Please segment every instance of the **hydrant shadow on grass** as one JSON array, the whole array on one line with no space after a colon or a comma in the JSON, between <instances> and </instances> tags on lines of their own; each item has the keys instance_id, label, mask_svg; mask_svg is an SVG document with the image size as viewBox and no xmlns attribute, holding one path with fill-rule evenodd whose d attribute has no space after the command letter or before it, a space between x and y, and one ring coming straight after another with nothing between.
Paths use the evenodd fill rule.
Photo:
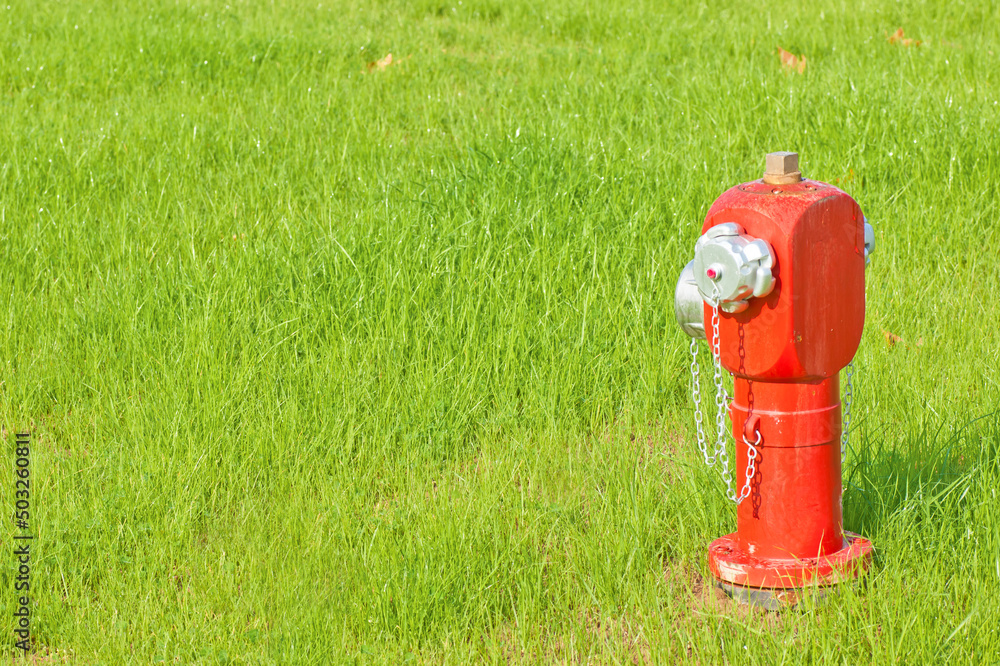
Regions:
<instances>
[{"instance_id":1,"label":"hydrant shadow on grass","mask_svg":"<svg viewBox=\"0 0 1000 666\"><path fill-rule=\"evenodd\" d=\"M962 422L952 429L942 425L933 430L928 426L899 438L886 429L861 439L852 437L852 446L844 462L844 488L843 501L845 530L874 536L900 511L905 510L914 503L933 504L941 511L944 506L957 507L970 500L967 490L974 484L980 483L984 472L995 467L1000 459L1000 409ZM877 538L875 548L876 562L880 559ZM943 502L950 497L952 502Z\"/></svg>"}]
</instances>

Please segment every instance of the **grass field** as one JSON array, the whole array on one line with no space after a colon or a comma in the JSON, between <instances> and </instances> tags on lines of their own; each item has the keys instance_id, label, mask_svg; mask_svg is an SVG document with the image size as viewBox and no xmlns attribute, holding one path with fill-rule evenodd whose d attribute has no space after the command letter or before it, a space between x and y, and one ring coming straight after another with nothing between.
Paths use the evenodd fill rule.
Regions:
<instances>
[{"instance_id":1,"label":"grass field","mask_svg":"<svg viewBox=\"0 0 1000 666\"><path fill-rule=\"evenodd\" d=\"M133 2L71 1L0 5L0 312L0 415L6 448L0 479L5 515L14 514L14 432L32 432L32 628L42 663L358 663L575 662L612 663L988 663L1000 659L1000 414L1000 11L990 2L739 3L439 2ZM878 251L868 271L868 320L859 354L852 449L845 464L845 526L874 540L878 556L864 584L846 585L823 606L778 615L747 611L720 599L706 580L705 546L736 524L719 479L695 454L685 338L672 319L673 288L712 200L731 185L759 177L766 151L798 150L807 176L837 184L855 197L877 229ZM0 608L5 648L14 655L14 524L4 519ZM804 73L782 69L777 46L807 57ZM901 26L919 45L886 40Z\"/></svg>"}]
</instances>

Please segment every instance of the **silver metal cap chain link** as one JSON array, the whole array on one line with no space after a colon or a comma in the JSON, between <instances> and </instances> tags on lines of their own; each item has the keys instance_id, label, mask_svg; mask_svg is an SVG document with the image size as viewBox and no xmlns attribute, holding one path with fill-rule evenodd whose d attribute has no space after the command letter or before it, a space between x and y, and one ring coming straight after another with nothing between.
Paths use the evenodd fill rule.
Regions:
<instances>
[{"instance_id":1,"label":"silver metal cap chain link","mask_svg":"<svg viewBox=\"0 0 1000 666\"><path fill-rule=\"evenodd\" d=\"M712 334L711 342L716 411L716 438L713 451L709 454L704 426L704 419L701 406L700 370L697 357L697 343L695 339L691 339L690 350L691 355L692 395L694 403L694 416L698 446L707 466L712 467L718 462L721 466L720 474L726 485L726 496L738 505L751 494L750 484L755 475L756 469L757 448L762 438L758 431L756 443L751 443L743 436L744 442L748 448L748 461L744 484L738 497L733 488L733 478L730 470L726 442L726 413L730 398L725 391L721 361L721 348L719 303L719 294L717 288L713 294L712 316L711 320Z\"/></svg>"},{"instance_id":2,"label":"silver metal cap chain link","mask_svg":"<svg viewBox=\"0 0 1000 666\"><path fill-rule=\"evenodd\" d=\"M846 455L849 438L849 431L853 398L853 378L855 370L853 360L845 367L846 381L846 385L842 402L843 406L842 411L841 456L842 461Z\"/></svg>"}]
</instances>

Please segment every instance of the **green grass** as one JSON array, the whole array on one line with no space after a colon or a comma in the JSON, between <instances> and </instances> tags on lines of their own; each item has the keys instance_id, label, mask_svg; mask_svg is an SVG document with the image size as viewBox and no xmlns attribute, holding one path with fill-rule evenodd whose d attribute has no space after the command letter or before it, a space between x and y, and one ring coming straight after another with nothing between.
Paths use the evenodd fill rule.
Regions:
<instances>
[{"instance_id":1,"label":"green grass","mask_svg":"<svg viewBox=\"0 0 1000 666\"><path fill-rule=\"evenodd\" d=\"M1000 650L1000 458L1000 206L1000 12L991 2L840 2L805 10L792 3L546 3L425 0L377 3L117 2L16 3L0 7L0 309L0 419L11 451L15 430L33 432L34 629L39 651L74 662L424 663L593 661L599 663L989 663ZM868 577L815 608L778 615L750 613L716 599L705 580L705 546L736 524L719 479L695 455L685 338L673 321L672 292L711 201L731 185L759 177L766 151L797 149L808 177L837 183L856 198L877 229L878 251L868 271L868 321L859 355L852 451L846 463L846 526L873 539L879 554ZM0 584L0 626L9 627L15 602L11 520L4 520ZM809 58L803 75L781 71L778 45ZM4 508L13 513L13 456L0 469ZM885 40L899 26L924 45L908 48ZM368 73L366 64L392 52L397 64Z\"/></svg>"}]
</instances>

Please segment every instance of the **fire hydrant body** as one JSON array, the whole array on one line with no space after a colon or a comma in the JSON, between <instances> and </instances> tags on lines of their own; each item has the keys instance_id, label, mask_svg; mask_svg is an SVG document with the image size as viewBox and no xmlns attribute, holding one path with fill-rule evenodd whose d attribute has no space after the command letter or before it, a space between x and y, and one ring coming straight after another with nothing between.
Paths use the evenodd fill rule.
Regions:
<instances>
[{"instance_id":1,"label":"fire hydrant body","mask_svg":"<svg viewBox=\"0 0 1000 666\"><path fill-rule=\"evenodd\" d=\"M863 571L871 557L871 542L843 530L842 508L840 371L851 361L860 343L865 313L865 267L872 234L856 201L836 187L799 177L794 157L795 176L766 178L733 187L718 198L707 214L692 271L702 299L702 330L718 355L717 362L733 375L734 393L729 411L736 448L736 486L746 485L737 508L737 531L712 542L707 559L712 573L729 593L754 602L754 594L779 602L794 599L799 588L829 585Z\"/></svg>"}]
</instances>

